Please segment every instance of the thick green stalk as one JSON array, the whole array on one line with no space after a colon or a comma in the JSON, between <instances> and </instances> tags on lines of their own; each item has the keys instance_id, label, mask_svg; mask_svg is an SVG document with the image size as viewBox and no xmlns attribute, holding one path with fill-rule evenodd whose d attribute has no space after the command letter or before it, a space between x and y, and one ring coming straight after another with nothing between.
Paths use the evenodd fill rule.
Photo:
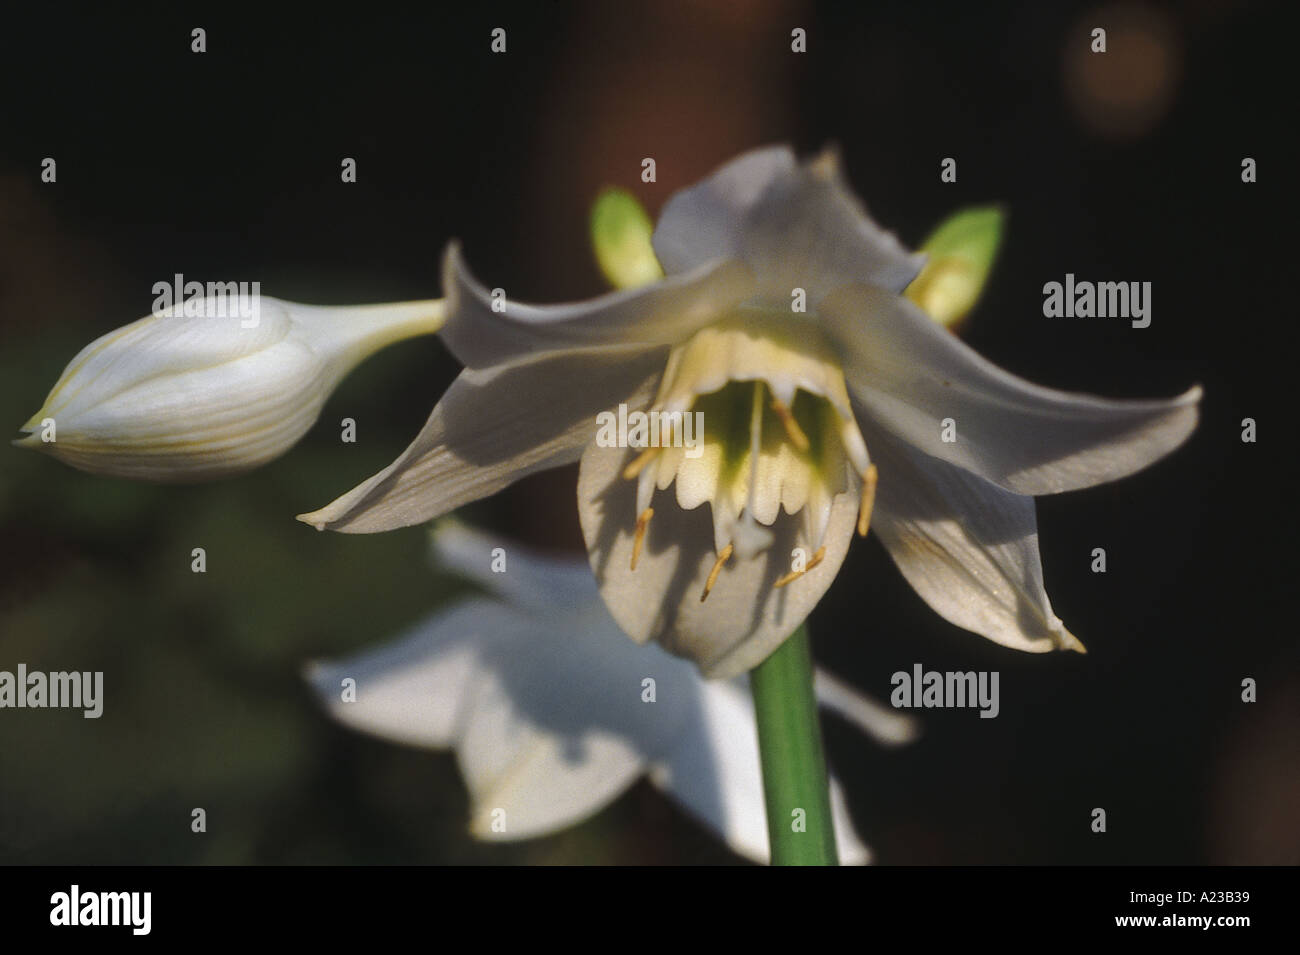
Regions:
<instances>
[{"instance_id":1,"label":"thick green stalk","mask_svg":"<svg viewBox=\"0 0 1300 955\"><path fill-rule=\"evenodd\" d=\"M830 807L827 775L813 687L813 669L808 631L801 625L774 654L749 673L756 714L772 865L838 865Z\"/></svg>"}]
</instances>

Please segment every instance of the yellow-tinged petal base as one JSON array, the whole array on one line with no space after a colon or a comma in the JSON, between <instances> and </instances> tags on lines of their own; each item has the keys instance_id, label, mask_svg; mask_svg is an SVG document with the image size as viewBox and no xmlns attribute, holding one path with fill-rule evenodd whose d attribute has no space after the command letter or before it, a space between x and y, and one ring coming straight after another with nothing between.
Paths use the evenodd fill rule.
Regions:
<instances>
[{"instance_id":1,"label":"yellow-tinged petal base","mask_svg":"<svg viewBox=\"0 0 1300 955\"><path fill-rule=\"evenodd\" d=\"M841 367L815 327L798 316L745 308L734 315L700 331L671 352L651 413L699 416L692 439L646 448L623 468L624 479L637 481L637 524L632 569L640 552L655 493L674 488L677 506L688 511L708 502L712 511L717 559L700 599L705 600L732 556L745 561L766 549L772 542L770 528L781 513L801 516L815 553L794 555L792 570L778 579L777 588L793 583L823 562L823 542L834 498L850 489L846 460L861 480L859 530L865 534L874 497L875 469L853 416Z\"/></svg>"}]
</instances>

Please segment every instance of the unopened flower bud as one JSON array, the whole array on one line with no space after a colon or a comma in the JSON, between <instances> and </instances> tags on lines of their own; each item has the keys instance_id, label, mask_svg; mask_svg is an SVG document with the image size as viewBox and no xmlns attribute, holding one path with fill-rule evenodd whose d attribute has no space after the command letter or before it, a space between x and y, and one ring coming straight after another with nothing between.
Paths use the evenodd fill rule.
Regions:
<instances>
[{"instance_id":1,"label":"unopened flower bud","mask_svg":"<svg viewBox=\"0 0 1300 955\"><path fill-rule=\"evenodd\" d=\"M651 241L654 225L637 198L625 189L608 188L599 195L593 205L590 221L591 238L598 265L606 279L616 288L634 288L662 279L664 273L655 255Z\"/></svg>"},{"instance_id":2,"label":"unopened flower bud","mask_svg":"<svg viewBox=\"0 0 1300 955\"><path fill-rule=\"evenodd\" d=\"M366 357L390 343L439 330L444 312L440 301L324 308L260 297L252 301L253 310L230 315L213 300L198 298L156 313L102 336L83 349L69 364L40 409L21 429L28 434L14 444L43 450L77 468L94 473L161 482L196 482L235 475L255 468L286 452L314 424L326 399L343 377Z\"/></svg>"},{"instance_id":3,"label":"unopened flower bud","mask_svg":"<svg viewBox=\"0 0 1300 955\"><path fill-rule=\"evenodd\" d=\"M926 265L904 292L907 297L944 326L954 330L976 304L987 280L1000 243L1004 218L1002 210L997 205L962 209L946 219L926 240L920 250L928 256Z\"/></svg>"}]
</instances>

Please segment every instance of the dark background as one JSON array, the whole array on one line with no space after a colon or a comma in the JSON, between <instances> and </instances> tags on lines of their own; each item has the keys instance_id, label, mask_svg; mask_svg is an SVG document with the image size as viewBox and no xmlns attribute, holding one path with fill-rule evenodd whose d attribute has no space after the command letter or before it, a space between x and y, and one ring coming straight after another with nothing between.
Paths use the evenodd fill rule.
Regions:
<instances>
[{"instance_id":1,"label":"dark background","mask_svg":"<svg viewBox=\"0 0 1300 955\"><path fill-rule=\"evenodd\" d=\"M0 415L18 429L83 344L150 311L153 283L175 274L260 280L266 295L321 304L437 297L443 244L459 236L477 274L527 300L560 301L603 291L585 235L590 200L609 183L632 188L654 213L670 194L752 145L789 140L803 153L838 141L849 177L878 220L913 245L957 206L999 200L1010 213L1004 250L965 337L994 362L1045 385L1115 396L1160 397L1204 384L1203 422L1187 446L1149 471L1111 486L1039 500L1040 540L1052 604L1090 654L1020 655L946 624L911 592L874 539L859 543L810 623L821 661L880 699L898 668L1000 670L1002 715L981 721L973 711L924 711L921 742L886 752L830 717L827 742L861 832L882 863L1294 863L1300 860L1300 669L1294 634L1294 436L1282 389L1295 381L1294 207L1282 194L1292 170L1291 36L1265 3L955 4L478 4L240 14L212 9L7 14L0 40ZM369 537L318 534L293 520L387 464L417 431L457 364L434 338L399 344L368 361L335 393L316 428L284 459L246 478L195 488L155 487L87 476L40 455L0 446L0 668L106 670L106 715L94 722L75 711L0 710L0 862L722 862L727 850L645 782L581 828L530 843L482 846L465 834L466 798L452 759L359 736L326 720L298 675L302 662L377 644L465 586L430 572L422 529ZM470 519L545 547L578 546L573 469L529 480L467 511ZM1152 281L1153 324L1043 318L1041 286L1069 272L1082 279ZM1092 26L1108 27L1108 54L1087 53ZM360 442L339 444L337 420L356 417ZM190 573L191 547L207 547L208 574ZM339 182L341 157L357 158L358 183ZM208 833L190 833L191 807L207 808ZM658 183L639 182L641 157L657 159ZM958 183L940 183L939 161L958 159ZM57 158L58 183L40 183L42 157ZM507 28L508 53L489 52L489 32ZM1244 416L1258 419L1258 444L1240 442ZM808 30L808 53L789 52L793 27ZM1242 678L1258 680L1259 703L1240 702ZM1108 574L1088 571L1095 546L1107 549ZM1259 182L1241 183L1242 157L1258 160ZM207 53L190 53L192 27L207 29ZM1095 806L1108 810L1108 833L1088 829Z\"/></svg>"}]
</instances>

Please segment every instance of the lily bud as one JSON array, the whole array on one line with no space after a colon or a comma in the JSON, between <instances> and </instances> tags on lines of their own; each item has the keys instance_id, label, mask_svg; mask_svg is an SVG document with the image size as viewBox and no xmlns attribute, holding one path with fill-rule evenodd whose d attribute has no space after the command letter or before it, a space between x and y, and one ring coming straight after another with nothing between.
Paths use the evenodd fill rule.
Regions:
<instances>
[{"instance_id":1,"label":"lily bud","mask_svg":"<svg viewBox=\"0 0 1300 955\"><path fill-rule=\"evenodd\" d=\"M905 291L904 295L946 328L955 329L976 304L986 282L1000 243L1004 218L1002 210L995 205L961 210L947 218L926 240L919 250L928 256L925 266Z\"/></svg>"},{"instance_id":2,"label":"lily bud","mask_svg":"<svg viewBox=\"0 0 1300 955\"><path fill-rule=\"evenodd\" d=\"M197 482L236 475L253 469L283 454L311 428L329 394L347 373L368 356L394 341L438 331L443 319L442 301L339 307L308 306L259 296L252 312L228 316L224 300L197 298L148 316L100 337L81 351L66 368L40 410L20 429L28 434L14 444L42 450L79 469L99 474L162 482Z\"/></svg>"},{"instance_id":3,"label":"lily bud","mask_svg":"<svg viewBox=\"0 0 1300 955\"><path fill-rule=\"evenodd\" d=\"M597 198L592 208L590 223L591 238L597 262L604 276L616 288L635 288L663 278L664 273L655 255L651 240L654 227L650 218L638 200L628 190L607 187Z\"/></svg>"}]
</instances>

